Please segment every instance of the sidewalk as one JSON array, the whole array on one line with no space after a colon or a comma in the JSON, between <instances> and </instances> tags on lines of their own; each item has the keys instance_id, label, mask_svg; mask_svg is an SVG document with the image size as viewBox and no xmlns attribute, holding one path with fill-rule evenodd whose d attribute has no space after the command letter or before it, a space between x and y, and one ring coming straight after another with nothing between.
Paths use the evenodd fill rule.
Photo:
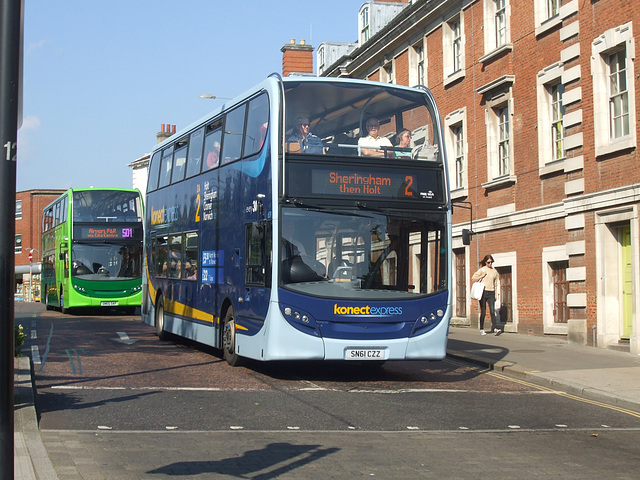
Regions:
<instances>
[{"instance_id":1,"label":"sidewalk","mask_svg":"<svg viewBox=\"0 0 640 480\"><path fill-rule=\"evenodd\" d=\"M29 357L22 357L14 359L14 479L19 480L57 480L58 477L43 444L38 426L34 402L34 395L31 378L31 361Z\"/></svg>"},{"instance_id":2,"label":"sidewalk","mask_svg":"<svg viewBox=\"0 0 640 480\"><path fill-rule=\"evenodd\" d=\"M627 353L569 344L563 337L539 337L508 333L498 336L492 335L480 336L478 329L451 327L447 352L448 357L462 360L524 379L530 382L640 412L640 356ZM30 358L16 359L14 376L15 382L15 480L57 480L58 477L45 449L38 428L31 379Z\"/></svg>"},{"instance_id":3,"label":"sidewalk","mask_svg":"<svg viewBox=\"0 0 640 480\"><path fill-rule=\"evenodd\" d=\"M525 379L529 382L640 412L640 355L592 347L569 344L564 337L554 336L531 336L522 334L504 333L498 336L488 334L482 337L478 330L470 328L450 327L447 356L459 359Z\"/></svg>"}]
</instances>

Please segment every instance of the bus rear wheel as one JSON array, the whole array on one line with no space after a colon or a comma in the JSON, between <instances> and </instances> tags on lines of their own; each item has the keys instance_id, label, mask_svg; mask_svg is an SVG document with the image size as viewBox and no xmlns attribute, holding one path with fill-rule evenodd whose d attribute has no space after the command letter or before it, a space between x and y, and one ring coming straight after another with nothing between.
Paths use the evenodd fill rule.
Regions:
<instances>
[{"instance_id":1,"label":"bus rear wheel","mask_svg":"<svg viewBox=\"0 0 640 480\"><path fill-rule=\"evenodd\" d=\"M155 321L156 331L157 335L160 340L167 340L167 334L164 328L164 324L165 320L164 315L164 302L163 297L164 296L160 295L157 300L156 304L155 317Z\"/></svg>"},{"instance_id":2,"label":"bus rear wheel","mask_svg":"<svg viewBox=\"0 0 640 480\"><path fill-rule=\"evenodd\" d=\"M223 350L223 356L224 358L230 366L238 366L240 363L240 356L235 352L236 346L235 347L236 339L236 329L235 318L233 308L230 307L226 313L223 322L222 344Z\"/></svg>"}]
</instances>

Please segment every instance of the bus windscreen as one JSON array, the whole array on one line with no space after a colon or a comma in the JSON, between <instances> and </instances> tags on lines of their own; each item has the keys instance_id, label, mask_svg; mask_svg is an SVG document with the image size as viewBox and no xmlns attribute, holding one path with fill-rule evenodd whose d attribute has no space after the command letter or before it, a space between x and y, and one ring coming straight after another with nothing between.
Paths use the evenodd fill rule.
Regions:
<instances>
[{"instance_id":1,"label":"bus windscreen","mask_svg":"<svg viewBox=\"0 0 640 480\"><path fill-rule=\"evenodd\" d=\"M94 222L98 221L111 222L141 222L143 217L141 204L138 192L110 190L82 190L73 192L73 222Z\"/></svg>"}]
</instances>

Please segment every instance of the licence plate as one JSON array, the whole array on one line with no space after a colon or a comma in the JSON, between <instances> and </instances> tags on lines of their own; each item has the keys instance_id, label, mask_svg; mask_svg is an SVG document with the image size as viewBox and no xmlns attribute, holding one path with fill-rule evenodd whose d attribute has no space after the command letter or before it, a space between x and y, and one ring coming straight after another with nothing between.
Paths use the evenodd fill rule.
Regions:
<instances>
[{"instance_id":1,"label":"licence plate","mask_svg":"<svg viewBox=\"0 0 640 480\"><path fill-rule=\"evenodd\" d=\"M118 304L118 302L116 301L101 301L101 306L117 306Z\"/></svg>"},{"instance_id":2,"label":"licence plate","mask_svg":"<svg viewBox=\"0 0 640 480\"><path fill-rule=\"evenodd\" d=\"M385 360L385 349L345 349L345 360Z\"/></svg>"}]
</instances>

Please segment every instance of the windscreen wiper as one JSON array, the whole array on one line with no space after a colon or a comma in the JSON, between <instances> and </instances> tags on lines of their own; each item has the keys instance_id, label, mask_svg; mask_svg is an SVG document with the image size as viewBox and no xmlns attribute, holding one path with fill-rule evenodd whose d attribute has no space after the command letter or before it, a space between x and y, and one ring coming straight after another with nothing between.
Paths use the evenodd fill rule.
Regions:
<instances>
[{"instance_id":1,"label":"windscreen wiper","mask_svg":"<svg viewBox=\"0 0 640 480\"><path fill-rule=\"evenodd\" d=\"M380 213L384 213L384 210L380 208L368 206L366 202L358 201L356 201L355 204L356 207L362 210L372 211Z\"/></svg>"}]
</instances>

